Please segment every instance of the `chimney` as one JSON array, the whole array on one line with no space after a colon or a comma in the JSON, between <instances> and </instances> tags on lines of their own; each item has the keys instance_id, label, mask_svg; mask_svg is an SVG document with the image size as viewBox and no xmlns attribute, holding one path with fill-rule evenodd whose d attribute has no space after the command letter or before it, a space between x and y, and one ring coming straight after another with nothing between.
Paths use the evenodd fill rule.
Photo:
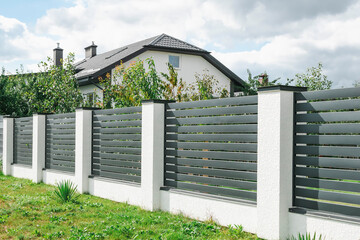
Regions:
<instances>
[{"instance_id":1,"label":"chimney","mask_svg":"<svg viewBox=\"0 0 360 240\"><path fill-rule=\"evenodd\" d=\"M85 48L85 58L90 58L96 56L96 51L97 45L94 44L94 41L92 41L92 45L89 46Z\"/></svg>"},{"instance_id":2,"label":"chimney","mask_svg":"<svg viewBox=\"0 0 360 240\"><path fill-rule=\"evenodd\" d=\"M59 43L57 43L57 47L54 49L53 50L53 57L54 65L57 66L62 66L63 54L63 49L59 47Z\"/></svg>"},{"instance_id":3,"label":"chimney","mask_svg":"<svg viewBox=\"0 0 360 240\"><path fill-rule=\"evenodd\" d=\"M267 86L268 84L268 76L265 72L264 74L259 75L259 82L261 86Z\"/></svg>"}]
</instances>

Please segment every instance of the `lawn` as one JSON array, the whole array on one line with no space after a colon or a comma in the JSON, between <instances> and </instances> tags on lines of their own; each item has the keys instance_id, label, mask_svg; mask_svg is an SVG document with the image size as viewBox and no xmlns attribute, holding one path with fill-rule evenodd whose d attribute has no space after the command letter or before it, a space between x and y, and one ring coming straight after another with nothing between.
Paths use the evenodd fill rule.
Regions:
<instances>
[{"instance_id":1,"label":"lawn","mask_svg":"<svg viewBox=\"0 0 360 240\"><path fill-rule=\"evenodd\" d=\"M76 202L63 204L55 200L53 192L55 187L41 183L35 184L28 180L4 176L0 173L0 239L259 239L254 235L245 232L238 226L228 228L220 226L212 221L202 222L188 218L180 214L175 215L160 211L154 212L146 211L138 207L124 203L120 203L88 195L81 195Z\"/></svg>"}]
</instances>

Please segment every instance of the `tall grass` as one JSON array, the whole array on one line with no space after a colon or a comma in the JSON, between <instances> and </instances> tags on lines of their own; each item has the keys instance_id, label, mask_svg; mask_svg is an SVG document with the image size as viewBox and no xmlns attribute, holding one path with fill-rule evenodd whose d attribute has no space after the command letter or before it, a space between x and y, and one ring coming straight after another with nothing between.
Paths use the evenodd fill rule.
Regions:
<instances>
[{"instance_id":1,"label":"tall grass","mask_svg":"<svg viewBox=\"0 0 360 240\"><path fill-rule=\"evenodd\" d=\"M54 189L54 194L55 198L61 202L65 203L68 202L72 202L76 201L79 196L79 195L77 192L77 186L74 184L69 180L65 180L58 183L57 183L55 191Z\"/></svg>"}]
</instances>

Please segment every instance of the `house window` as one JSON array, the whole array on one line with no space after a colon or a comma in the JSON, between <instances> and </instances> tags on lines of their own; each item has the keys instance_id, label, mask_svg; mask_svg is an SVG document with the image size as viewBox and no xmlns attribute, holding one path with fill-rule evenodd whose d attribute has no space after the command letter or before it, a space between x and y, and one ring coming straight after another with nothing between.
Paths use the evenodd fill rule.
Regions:
<instances>
[{"instance_id":1,"label":"house window","mask_svg":"<svg viewBox=\"0 0 360 240\"><path fill-rule=\"evenodd\" d=\"M178 56L169 55L169 63L175 68L180 68L180 57Z\"/></svg>"},{"instance_id":2,"label":"house window","mask_svg":"<svg viewBox=\"0 0 360 240\"><path fill-rule=\"evenodd\" d=\"M90 107L91 106L94 104L94 92L90 92L92 93L87 93L86 96L87 103Z\"/></svg>"}]
</instances>

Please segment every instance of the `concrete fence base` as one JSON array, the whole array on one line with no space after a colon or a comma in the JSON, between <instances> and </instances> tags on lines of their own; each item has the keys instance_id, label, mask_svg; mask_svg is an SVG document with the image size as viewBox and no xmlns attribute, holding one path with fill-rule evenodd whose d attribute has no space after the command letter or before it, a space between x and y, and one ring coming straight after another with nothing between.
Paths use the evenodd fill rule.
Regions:
<instances>
[{"instance_id":1,"label":"concrete fence base","mask_svg":"<svg viewBox=\"0 0 360 240\"><path fill-rule=\"evenodd\" d=\"M285 239L289 237L307 233L320 235L327 240L334 239L360 239L360 220L342 218L337 216L323 215L314 212L300 213L289 212L292 205L292 154L293 112L292 105L293 93L292 89L273 88L259 92L258 123L258 175L257 202L250 202L238 199L163 187L164 175L164 103L157 101L144 103L142 115L142 147L141 170L141 184L91 176L91 111L87 109L78 109L76 115L75 173L68 173L54 170L44 169L45 163L44 141L45 118L40 115L34 116L33 155L33 167L13 163L13 137L14 121L10 118L4 118L3 167L4 174L53 185L63 180L69 180L78 185L80 193L87 192L91 195L139 206L148 210L161 210L173 213L181 213L191 218L202 220L213 220L224 226L233 225L242 225L245 231L257 234L260 238L271 239Z\"/></svg>"}]
</instances>

